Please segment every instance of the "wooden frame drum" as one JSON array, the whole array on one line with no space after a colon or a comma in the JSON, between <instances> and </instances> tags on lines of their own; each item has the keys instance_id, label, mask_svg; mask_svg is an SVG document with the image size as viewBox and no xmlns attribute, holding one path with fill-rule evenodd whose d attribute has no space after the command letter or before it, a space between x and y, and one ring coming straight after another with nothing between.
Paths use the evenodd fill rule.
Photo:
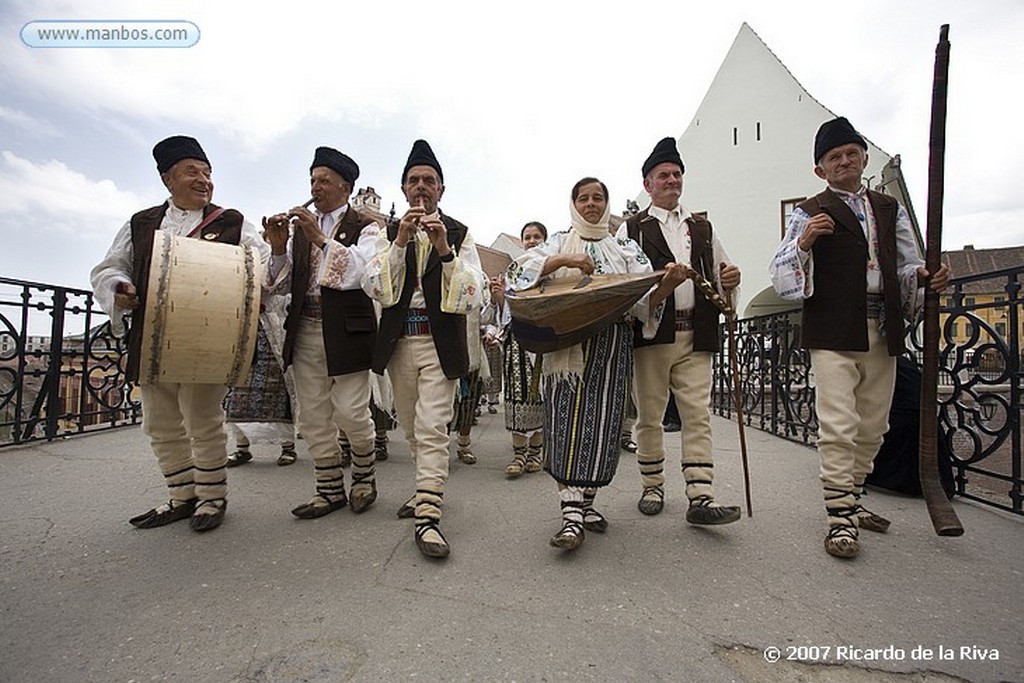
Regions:
<instances>
[{"instance_id":1,"label":"wooden frame drum","mask_svg":"<svg viewBox=\"0 0 1024 683\"><path fill-rule=\"evenodd\" d=\"M140 383L164 382L236 385L247 380L256 345L262 274L258 254L255 248L192 239L157 230L154 236L140 358Z\"/></svg>"}]
</instances>

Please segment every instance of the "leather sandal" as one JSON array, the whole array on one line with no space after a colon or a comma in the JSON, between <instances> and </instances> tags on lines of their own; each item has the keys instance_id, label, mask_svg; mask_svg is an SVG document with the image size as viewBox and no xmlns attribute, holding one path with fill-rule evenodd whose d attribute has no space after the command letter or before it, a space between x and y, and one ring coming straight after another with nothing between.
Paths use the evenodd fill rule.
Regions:
<instances>
[{"instance_id":1,"label":"leather sandal","mask_svg":"<svg viewBox=\"0 0 1024 683\"><path fill-rule=\"evenodd\" d=\"M450 556L450 546L441 532L437 523L432 520L428 522L417 522L415 529L415 542L422 555L428 557L442 559ZM430 532L434 532L439 540L427 539L426 536Z\"/></svg>"},{"instance_id":2,"label":"leather sandal","mask_svg":"<svg viewBox=\"0 0 1024 683\"><path fill-rule=\"evenodd\" d=\"M603 533L607 530L609 524L606 518L599 512L592 508L584 509L584 515L583 528L587 531Z\"/></svg>"},{"instance_id":3,"label":"leather sandal","mask_svg":"<svg viewBox=\"0 0 1024 683\"><path fill-rule=\"evenodd\" d=\"M154 528L166 525L190 517L194 511L197 502L196 498L184 501L170 500L165 504L129 519L129 523L137 528Z\"/></svg>"},{"instance_id":4,"label":"leather sandal","mask_svg":"<svg viewBox=\"0 0 1024 683\"><path fill-rule=\"evenodd\" d=\"M226 465L228 467L234 467L245 464L252 460L253 457L250 451L246 449L239 449L228 455Z\"/></svg>"},{"instance_id":5,"label":"leather sandal","mask_svg":"<svg viewBox=\"0 0 1024 683\"><path fill-rule=\"evenodd\" d=\"M644 488L637 505L640 512L646 515L657 515L663 510L665 493L663 486L650 486Z\"/></svg>"},{"instance_id":6,"label":"leather sandal","mask_svg":"<svg viewBox=\"0 0 1024 683\"><path fill-rule=\"evenodd\" d=\"M199 501L190 519L190 527L193 531L200 532L205 532L216 528L220 526L224 518L228 501L224 498L218 498ZM214 512L207 512L212 508Z\"/></svg>"},{"instance_id":7,"label":"leather sandal","mask_svg":"<svg viewBox=\"0 0 1024 683\"><path fill-rule=\"evenodd\" d=\"M296 451L289 449L282 449L282 450L277 460L277 466L287 466L295 463L297 459L297 455Z\"/></svg>"},{"instance_id":8,"label":"leather sandal","mask_svg":"<svg viewBox=\"0 0 1024 683\"><path fill-rule=\"evenodd\" d=\"M826 552L832 556L844 559L849 559L855 557L859 554L859 541L856 527L852 526L831 526L824 539L824 547Z\"/></svg>"},{"instance_id":9,"label":"leather sandal","mask_svg":"<svg viewBox=\"0 0 1024 683\"><path fill-rule=\"evenodd\" d=\"M416 495L414 495L404 503L401 506L396 513L396 517L403 519L409 519L415 516Z\"/></svg>"},{"instance_id":10,"label":"leather sandal","mask_svg":"<svg viewBox=\"0 0 1024 683\"><path fill-rule=\"evenodd\" d=\"M574 550L580 546L585 538L584 528L581 524L570 521L564 521L563 525L559 532L549 540L549 544L554 547L560 548L566 550Z\"/></svg>"},{"instance_id":11,"label":"leather sandal","mask_svg":"<svg viewBox=\"0 0 1024 683\"><path fill-rule=\"evenodd\" d=\"M696 525L718 525L727 524L737 521L741 518L741 509L737 506L721 506L708 496L702 496L691 501L685 517L687 522Z\"/></svg>"},{"instance_id":12,"label":"leather sandal","mask_svg":"<svg viewBox=\"0 0 1024 683\"><path fill-rule=\"evenodd\" d=\"M341 508L345 507L348 503L347 497L343 495L339 498L332 501L324 495L317 493L310 502L305 503L294 508L291 512L293 515L301 519L313 519L321 517Z\"/></svg>"}]
</instances>

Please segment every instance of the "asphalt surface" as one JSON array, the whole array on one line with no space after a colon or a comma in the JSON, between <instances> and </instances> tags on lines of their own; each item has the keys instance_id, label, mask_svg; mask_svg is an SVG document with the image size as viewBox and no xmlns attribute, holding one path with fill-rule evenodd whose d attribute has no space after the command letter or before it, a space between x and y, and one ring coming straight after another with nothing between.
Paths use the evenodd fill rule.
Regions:
<instances>
[{"instance_id":1,"label":"asphalt surface","mask_svg":"<svg viewBox=\"0 0 1024 683\"><path fill-rule=\"evenodd\" d=\"M448 561L427 560L415 548L411 522L393 514L413 490L413 468L401 432L392 432L391 458L378 466L379 500L359 517L346 508L314 521L296 520L288 511L314 493L312 466L301 441L296 465L277 468L275 445L254 446L255 461L229 471L229 509L223 526L204 535L190 531L185 521L153 530L135 530L126 521L167 498L156 464L138 427L0 451L0 681L388 681L392 680L615 681L1024 681L1024 561L1024 519L961 501L954 505L967 530L962 538L937 537L921 500L872 491L868 506L894 521L888 534L861 533L862 553L852 562L831 558L822 549L824 518L814 450L748 429L754 516L725 527L699 528L686 524L678 435L669 435L667 509L658 517L645 517L635 508L641 485L633 456L624 453L616 479L596 499L611 525L606 534L589 533L582 548L570 554L547 545L560 524L553 481L543 472L508 481L502 473L512 448L500 414L483 416L473 434L477 465L452 464L442 527L454 549ZM736 426L715 417L716 489L721 503L743 504Z\"/></svg>"}]
</instances>

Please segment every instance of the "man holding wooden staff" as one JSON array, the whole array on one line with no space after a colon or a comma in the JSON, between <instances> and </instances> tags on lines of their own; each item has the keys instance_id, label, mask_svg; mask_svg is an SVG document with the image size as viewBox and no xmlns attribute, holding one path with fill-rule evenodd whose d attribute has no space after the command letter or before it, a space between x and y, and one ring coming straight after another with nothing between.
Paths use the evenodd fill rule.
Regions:
<instances>
[{"instance_id":1,"label":"man holding wooden staff","mask_svg":"<svg viewBox=\"0 0 1024 683\"><path fill-rule=\"evenodd\" d=\"M97 303L110 315L112 329L116 335L123 331L122 317L130 311L132 320L128 336L127 381L139 382L146 299L157 294L147 291L154 234L158 229L175 235L257 248L264 263L270 251L258 232L236 209L224 210L211 203L213 188L210 163L196 139L186 136L173 136L158 143L152 150L160 176L171 197L162 204L136 213L120 230L105 258L90 273ZM227 502L226 465L227 457L222 402L228 388L222 384L141 383L140 387L143 409L143 431L147 434L170 493L168 502L128 521L137 528L155 528L189 517L191 529L202 532L217 528L223 520Z\"/></svg>"},{"instance_id":2,"label":"man holding wooden staff","mask_svg":"<svg viewBox=\"0 0 1024 683\"><path fill-rule=\"evenodd\" d=\"M383 306L372 370L381 375L387 369L394 388L394 400L399 422L404 429L416 467L416 493L398 510L399 517L415 517L415 542L423 556L443 558L450 554L450 546L440 530L441 508L449 467L449 438L446 427L453 417L453 402L459 379L469 373L466 313L481 309L484 283L479 256L467 227L439 210L438 204L445 190L442 168L427 141L416 140L401 175L402 190L410 206L398 223L389 226L387 235L378 239L376 253L363 278L363 289Z\"/></svg>"},{"instance_id":3,"label":"man holding wooden staff","mask_svg":"<svg viewBox=\"0 0 1024 683\"><path fill-rule=\"evenodd\" d=\"M931 278L920 255L908 213L894 198L867 189L862 179L868 160L866 140L842 116L821 124L814 141L814 173L828 184L825 190L800 204L791 216L785 236L770 265L774 288L783 299L803 302L802 345L809 350L816 383L816 407L819 424L818 447L828 528L823 544L828 554L849 559L859 554L858 528L885 533L891 522L861 506L863 486L888 427L888 416L895 381L896 357L904 352L905 320L917 316L924 299L924 285L941 292L948 284L950 274L945 264Z\"/></svg>"},{"instance_id":4,"label":"man holding wooden staff","mask_svg":"<svg viewBox=\"0 0 1024 683\"><path fill-rule=\"evenodd\" d=\"M652 338L645 338L638 326L634 340L635 349L637 417L636 427L637 459L644 487L637 506L644 515L658 515L664 507L665 492L663 419L668 398L674 396L682 421L682 467L689 504L685 520L694 525L719 525L737 521L741 515L739 507L718 505L714 495L710 398L712 379L712 355L719 347L719 309L695 289L694 283L688 278L667 298L665 311ZM660 140L642 166L644 188L651 197L651 206L628 219L619 229L619 237L629 237L640 244L656 270L677 263L687 265L713 284L726 299L738 287L742 274L731 262L707 219L693 215L679 204L683 186L684 165L673 137Z\"/></svg>"},{"instance_id":5,"label":"man holding wooden staff","mask_svg":"<svg viewBox=\"0 0 1024 683\"><path fill-rule=\"evenodd\" d=\"M306 441L315 467L316 492L310 501L294 508L291 513L301 519L319 518L349 504L354 513L364 512L376 500L374 428L370 407L371 390L369 372L376 335L376 316L371 299L361 290L360 282L380 231L376 223L349 205L349 198L359 174L359 167L349 156L329 147L317 147L310 169L310 186L315 212L301 206L266 219L266 238L273 250L266 286L273 293L292 293L283 352L285 368L292 364L299 407L298 428ZM341 428L352 449L351 486L346 496L338 435ZM290 224L295 226L289 240Z\"/></svg>"}]
</instances>

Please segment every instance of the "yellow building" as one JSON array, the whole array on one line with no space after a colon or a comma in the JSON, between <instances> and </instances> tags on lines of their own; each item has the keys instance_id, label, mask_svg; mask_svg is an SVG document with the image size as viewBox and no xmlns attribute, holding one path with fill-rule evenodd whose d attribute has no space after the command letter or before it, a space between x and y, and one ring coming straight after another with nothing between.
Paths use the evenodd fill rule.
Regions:
<instances>
[{"instance_id":1,"label":"yellow building","mask_svg":"<svg viewBox=\"0 0 1024 683\"><path fill-rule=\"evenodd\" d=\"M968 314L955 314L947 327L948 312L941 316L942 329L948 331L947 340L957 345L976 347L980 344L995 343L1008 346L1013 331L1009 328L1010 323L1011 293L1007 291L1011 280L1006 275L997 273L1024 266L1024 246L983 249L976 249L970 244L960 250L943 252L942 259L951 269L955 278L960 278L995 273L989 277L973 279L947 291L941 298L942 309L961 308ZM1017 338L1024 338L1024 316L1019 316Z\"/></svg>"}]
</instances>

